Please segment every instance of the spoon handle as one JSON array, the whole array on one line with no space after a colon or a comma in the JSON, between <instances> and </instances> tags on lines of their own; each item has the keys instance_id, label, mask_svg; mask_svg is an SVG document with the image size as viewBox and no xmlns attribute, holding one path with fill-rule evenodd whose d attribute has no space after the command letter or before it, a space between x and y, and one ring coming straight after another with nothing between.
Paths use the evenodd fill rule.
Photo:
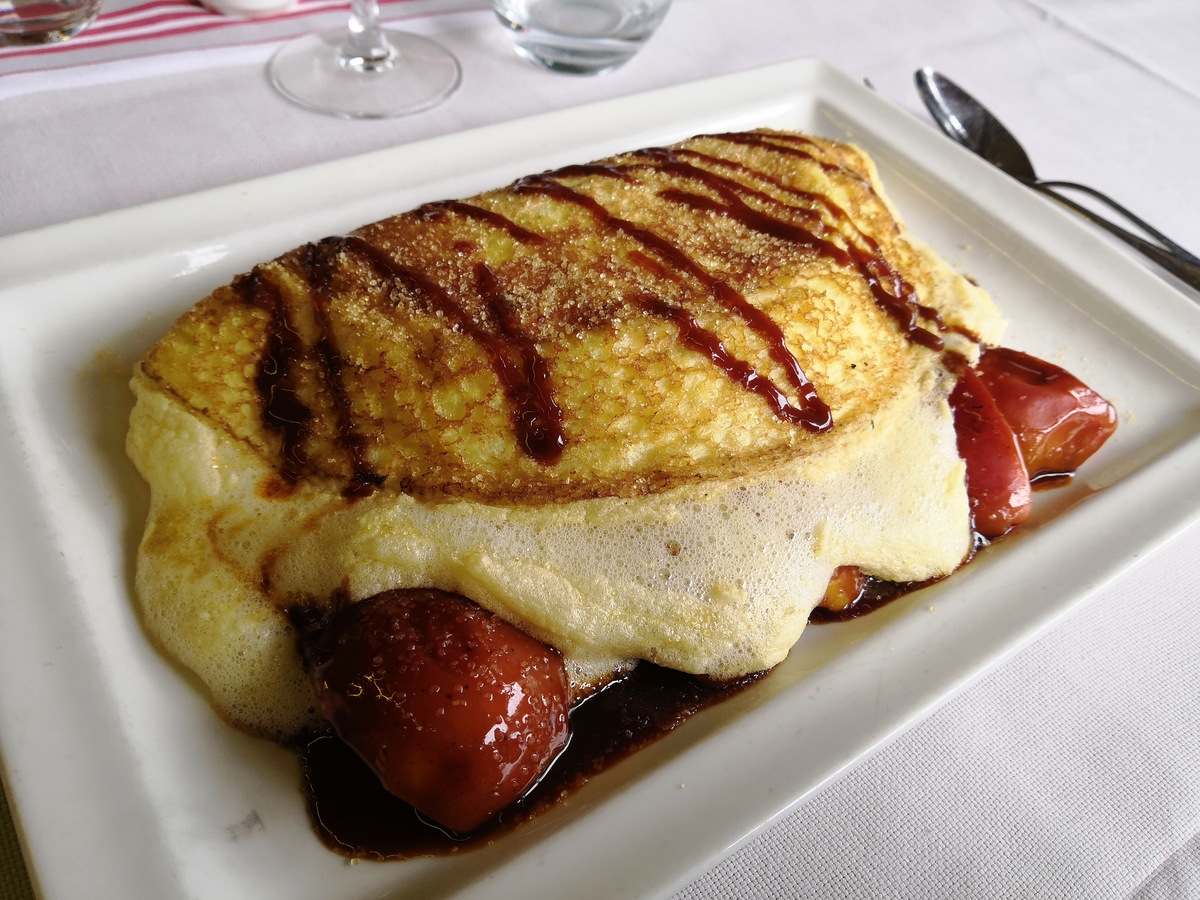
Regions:
<instances>
[{"instance_id":1,"label":"spoon handle","mask_svg":"<svg viewBox=\"0 0 1200 900\"><path fill-rule=\"evenodd\" d=\"M1041 187L1056 190L1069 189L1083 193L1103 203L1140 229L1172 253L1195 265L1200 266L1200 259L1143 220L1114 199L1089 186L1069 181L1051 181L1039 179L1038 183Z\"/></svg>"},{"instance_id":2,"label":"spoon handle","mask_svg":"<svg viewBox=\"0 0 1200 900\"><path fill-rule=\"evenodd\" d=\"M1130 232L1055 190L1044 182L1034 182L1029 185L1123 241L1196 290L1200 291L1200 264L1194 263ZM1186 251L1182 251L1191 259L1196 259Z\"/></svg>"}]
</instances>

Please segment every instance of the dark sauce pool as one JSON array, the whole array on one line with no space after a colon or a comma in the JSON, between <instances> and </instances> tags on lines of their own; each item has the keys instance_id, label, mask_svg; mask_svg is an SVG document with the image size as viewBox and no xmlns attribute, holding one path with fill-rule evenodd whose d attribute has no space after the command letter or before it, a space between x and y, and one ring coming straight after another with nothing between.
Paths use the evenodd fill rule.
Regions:
<instances>
[{"instance_id":1,"label":"dark sauce pool","mask_svg":"<svg viewBox=\"0 0 1200 900\"><path fill-rule=\"evenodd\" d=\"M730 682L711 681L643 662L626 676L581 702L571 711L571 741L534 789L469 835L454 834L423 818L413 807L384 789L373 772L350 747L333 734L318 734L298 749L312 823L324 844L349 857L390 860L457 853L487 844L543 813L586 784L594 776L664 736L697 713L724 700L769 674L764 672ZM896 583L870 579L858 599L840 611L817 607L809 618L812 625L858 618L932 582Z\"/></svg>"},{"instance_id":2,"label":"dark sauce pool","mask_svg":"<svg viewBox=\"0 0 1200 900\"><path fill-rule=\"evenodd\" d=\"M876 610L898 598L919 589L935 583L941 579L934 579L923 582L890 582L872 578L868 578L865 586L859 597L839 611L821 606L814 608L809 617L809 624L825 624L844 621L860 617Z\"/></svg>"},{"instance_id":3,"label":"dark sauce pool","mask_svg":"<svg viewBox=\"0 0 1200 900\"><path fill-rule=\"evenodd\" d=\"M333 850L354 857L382 860L449 854L488 844L498 836L539 815L588 782L590 778L673 730L694 714L725 699L761 678L764 672L731 682L712 682L642 662L632 673L579 704L571 713L571 741L536 787L470 835L454 835L422 818L411 806L385 790L369 767L346 744L330 733L313 738L300 752L304 784L308 795L310 816L320 837Z\"/></svg>"}]
</instances>

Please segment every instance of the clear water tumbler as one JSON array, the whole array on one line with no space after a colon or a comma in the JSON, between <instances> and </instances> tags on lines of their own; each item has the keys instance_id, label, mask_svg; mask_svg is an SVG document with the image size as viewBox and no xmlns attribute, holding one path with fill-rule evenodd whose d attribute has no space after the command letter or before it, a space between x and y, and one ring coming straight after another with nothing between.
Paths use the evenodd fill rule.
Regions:
<instances>
[{"instance_id":1,"label":"clear water tumbler","mask_svg":"<svg viewBox=\"0 0 1200 900\"><path fill-rule=\"evenodd\" d=\"M613 70L630 60L650 38L666 16L671 0L493 0L493 9L507 30L517 52L534 63L555 71L577 74L596 74Z\"/></svg>"}]
</instances>

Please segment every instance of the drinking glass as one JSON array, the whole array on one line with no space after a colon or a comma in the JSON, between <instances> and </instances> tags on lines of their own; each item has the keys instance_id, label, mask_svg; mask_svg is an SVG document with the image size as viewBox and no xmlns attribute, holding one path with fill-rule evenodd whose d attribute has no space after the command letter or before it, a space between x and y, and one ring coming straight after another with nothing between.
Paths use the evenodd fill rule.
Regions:
<instances>
[{"instance_id":1,"label":"drinking glass","mask_svg":"<svg viewBox=\"0 0 1200 900\"><path fill-rule=\"evenodd\" d=\"M627 62L649 40L668 12L671 0L493 0L493 8L500 21L506 28L518 54L547 69L573 74L599 74L613 70Z\"/></svg>"},{"instance_id":2,"label":"drinking glass","mask_svg":"<svg viewBox=\"0 0 1200 900\"><path fill-rule=\"evenodd\" d=\"M438 43L418 35L380 27L378 0L352 0L348 29L319 32L286 43L269 62L268 73L273 86L287 98L304 107L343 118L385 118L405 115L427 109L444 100L459 84L462 73L457 59Z\"/></svg>"},{"instance_id":3,"label":"drinking glass","mask_svg":"<svg viewBox=\"0 0 1200 900\"><path fill-rule=\"evenodd\" d=\"M77 34L88 26L98 14L101 0L0 0L0 44L41 44L64 40Z\"/></svg>"}]
</instances>

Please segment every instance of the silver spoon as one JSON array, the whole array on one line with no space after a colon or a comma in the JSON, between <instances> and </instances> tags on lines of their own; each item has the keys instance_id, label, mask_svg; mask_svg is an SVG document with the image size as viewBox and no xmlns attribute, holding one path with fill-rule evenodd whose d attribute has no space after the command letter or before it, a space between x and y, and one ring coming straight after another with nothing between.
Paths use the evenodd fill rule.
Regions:
<instances>
[{"instance_id":1,"label":"silver spoon","mask_svg":"<svg viewBox=\"0 0 1200 900\"><path fill-rule=\"evenodd\" d=\"M1051 198L1130 245L1192 287L1200 291L1200 259L1107 196L1087 186L1068 181L1045 181L1038 178L1030 158L1017 140L991 112L950 79L930 68L921 68L914 75L917 89L928 110L942 130L950 137L1019 181ZM1060 193L1063 188L1079 191L1103 203L1155 240L1155 244L1131 232Z\"/></svg>"}]
</instances>

